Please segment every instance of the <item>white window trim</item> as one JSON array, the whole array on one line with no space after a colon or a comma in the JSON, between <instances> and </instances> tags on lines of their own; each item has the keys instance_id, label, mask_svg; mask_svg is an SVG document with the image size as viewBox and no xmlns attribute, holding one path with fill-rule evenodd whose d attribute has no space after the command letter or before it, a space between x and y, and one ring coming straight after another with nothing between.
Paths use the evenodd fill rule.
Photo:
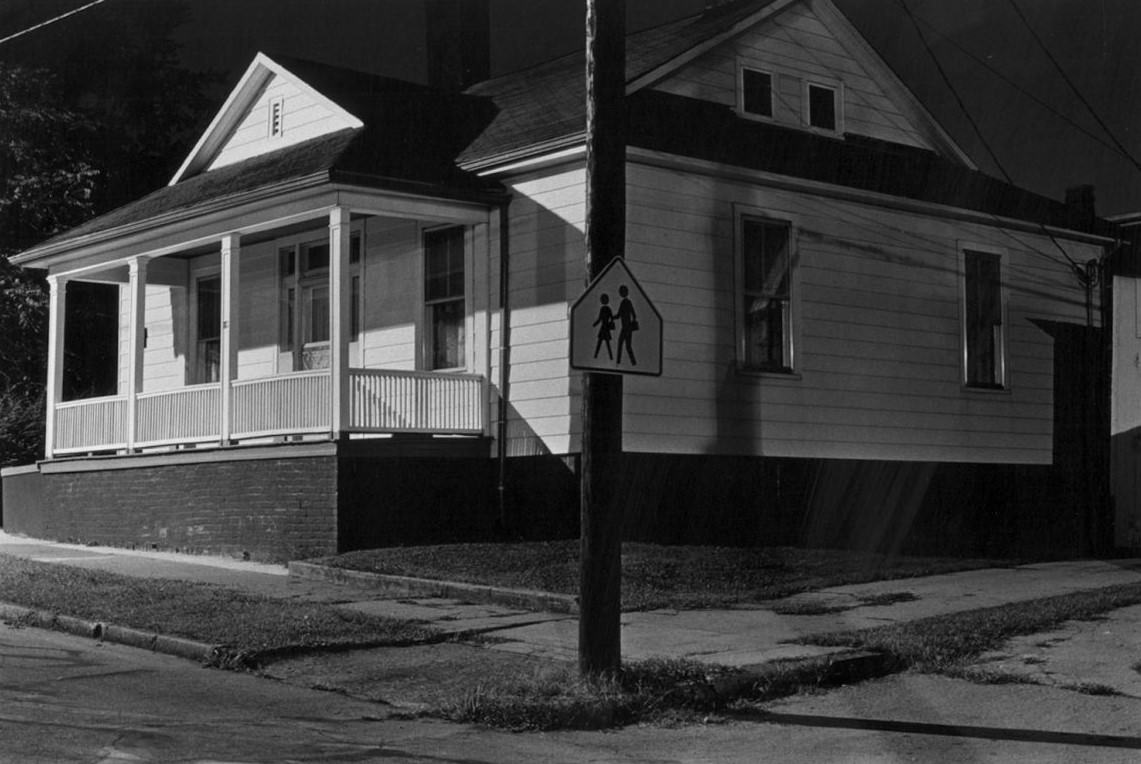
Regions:
<instances>
[{"instance_id":1,"label":"white window trim","mask_svg":"<svg viewBox=\"0 0 1141 764\"><path fill-rule=\"evenodd\" d=\"M960 337L960 383L963 390L973 394L999 394L1010 393L1011 387L1009 344L1009 269L1010 251L1003 248L971 241L958 241L957 246L957 275L959 287ZM969 384L969 368L967 326L966 255L968 251L999 256L1000 260L1000 293L1002 329L998 346L998 356L996 360L1000 382L998 387L983 387Z\"/></svg>"},{"instance_id":2,"label":"white window trim","mask_svg":"<svg viewBox=\"0 0 1141 764\"><path fill-rule=\"evenodd\" d=\"M739 374L789 380L800 378L800 361L801 293L798 236L800 222L794 216L777 216L762 208L734 205L733 273L734 327L734 365ZM754 220L786 227L788 231L789 265L790 270L789 297L790 302L789 319L790 324L787 340L788 361L784 369L769 369L749 366L744 362L747 355L743 295L744 275L743 228L746 220Z\"/></svg>"},{"instance_id":3,"label":"white window trim","mask_svg":"<svg viewBox=\"0 0 1141 764\"><path fill-rule=\"evenodd\" d=\"M777 90L778 74L771 68L759 66L740 60L737 63L736 88L736 113L743 118L769 123L777 123L776 115L777 111ZM745 110L745 94L744 77L746 71L769 75L770 81L770 115L768 116Z\"/></svg>"},{"instance_id":4,"label":"white window trim","mask_svg":"<svg viewBox=\"0 0 1141 764\"><path fill-rule=\"evenodd\" d=\"M300 288L302 277L299 249L302 245L328 241L328 227L310 230L275 239L271 242L274 261L275 287L275 337L274 345L276 356L275 369L278 374L291 373L296 362L296 357L300 350L298 336L293 337L294 346L288 353L280 346L280 331L282 319L282 287L285 276L283 272L280 253L283 248L294 248L295 268L293 283L295 290L296 310L294 333L299 336L303 331L300 321L302 295ZM365 306L367 289L365 278L365 262L367 258L367 243L363 219L350 223L350 236L359 235L361 242L361 255L358 263L350 265L350 291L352 277L357 276L361 278L358 310L361 324L359 340L350 339L350 359L354 359L359 367L363 367L365 328ZM283 357L290 356L289 368L283 369Z\"/></svg>"},{"instance_id":5,"label":"white window trim","mask_svg":"<svg viewBox=\"0 0 1141 764\"><path fill-rule=\"evenodd\" d=\"M843 136L845 129L845 121L844 110L845 96L843 82L839 80L816 77L808 77L802 80L802 122L805 129L822 135ZM825 128L813 126L811 122L811 110L810 91L811 87L825 88L833 91L834 97L835 119L835 129L831 130Z\"/></svg>"},{"instance_id":6,"label":"white window trim","mask_svg":"<svg viewBox=\"0 0 1141 764\"><path fill-rule=\"evenodd\" d=\"M421 224L418 228L418 241L419 253L416 270L419 320L416 324L417 369L441 373L466 373L473 369L475 342L475 325L473 313L474 277L474 226L455 223L440 224ZM424 246L424 235L430 231L462 227L464 235L464 362L463 366L431 369L431 334L429 330L428 304L425 295L426 253Z\"/></svg>"}]
</instances>

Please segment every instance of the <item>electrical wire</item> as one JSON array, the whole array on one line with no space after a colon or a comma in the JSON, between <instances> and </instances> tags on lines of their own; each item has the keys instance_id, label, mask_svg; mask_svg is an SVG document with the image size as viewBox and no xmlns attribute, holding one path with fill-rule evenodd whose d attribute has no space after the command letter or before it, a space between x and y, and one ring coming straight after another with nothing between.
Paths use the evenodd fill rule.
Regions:
<instances>
[{"instance_id":1,"label":"electrical wire","mask_svg":"<svg viewBox=\"0 0 1141 764\"><path fill-rule=\"evenodd\" d=\"M931 46L918 21L905 0L895 0L901 6L910 21L942 80L954 99L984 148L1007 183L1013 186L1017 185L983 134L979 126L969 110ZM1040 229L1050 240L1069 264L1074 273L1084 285L1090 277L1085 268L1070 256L1044 224L1039 222Z\"/></svg>"},{"instance_id":2,"label":"electrical wire","mask_svg":"<svg viewBox=\"0 0 1141 764\"><path fill-rule=\"evenodd\" d=\"M1033 93L995 67L984 59L976 55L952 37L942 32L928 19L916 13L916 18L941 41L950 45L963 55L1016 90L1021 94L1100 145L1133 160L1132 156L1121 148L1120 144L1095 133Z\"/></svg>"},{"instance_id":3,"label":"electrical wire","mask_svg":"<svg viewBox=\"0 0 1141 764\"><path fill-rule=\"evenodd\" d=\"M1141 164L1117 138L1115 134L1100 116L1069 76L1038 34L1030 24L1015 0L1008 1L1022 23L1030 33L1064 81L1113 143L1121 154L1130 160L1136 169L1141 170Z\"/></svg>"},{"instance_id":4,"label":"electrical wire","mask_svg":"<svg viewBox=\"0 0 1141 764\"><path fill-rule=\"evenodd\" d=\"M84 5L62 14L0 39L0 45L17 38L79 13L106 1L104 0L94 0Z\"/></svg>"}]
</instances>

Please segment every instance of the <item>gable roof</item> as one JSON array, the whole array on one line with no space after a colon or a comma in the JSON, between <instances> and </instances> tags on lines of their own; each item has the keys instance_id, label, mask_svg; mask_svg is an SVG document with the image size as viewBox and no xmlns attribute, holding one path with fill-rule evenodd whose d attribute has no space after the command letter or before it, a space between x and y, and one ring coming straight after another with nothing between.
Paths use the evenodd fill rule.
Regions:
<instances>
[{"instance_id":1,"label":"gable roof","mask_svg":"<svg viewBox=\"0 0 1141 764\"><path fill-rule=\"evenodd\" d=\"M259 54L168 186L55 237L14 258L17 263L35 260L41 251L94 234L114 235L114 229L196 214L230 200L310 183L340 183L492 204L503 197L503 187L479 171L513 160L582 144L585 120L585 77L582 51L532 68L481 83L460 94L314 62ZM649 87L705 51L797 3L809 3L840 28L849 24L828 0L736 0L701 14L628 36L626 69L631 117L628 145L690 157L1077 229L1063 204L987 177L960 160L952 143L946 155L854 136L838 139L740 118L731 107L668 94ZM270 77L279 76L310 93L339 118L341 127L311 139L203 172ZM851 46L866 45L853 29ZM870 56L893 78L874 52Z\"/></svg>"},{"instance_id":2,"label":"gable roof","mask_svg":"<svg viewBox=\"0 0 1141 764\"><path fill-rule=\"evenodd\" d=\"M277 76L290 81L295 87L326 107L342 128L358 128L363 126L361 120L330 98L265 54L260 52L255 57L169 183L173 185L204 170L222 148L236 126L269 81Z\"/></svg>"},{"instance_id":3,"label":"gable roof","mask_svg":"<svg viewBox=\"0 0 1141 764\"><path fill-rule=\"evenodd\" d=\"M190 216L215 204L260 191L268 192L294 183L340 183L367 188L415 193L438 198L468 199L490 203L502 194L501 184L458 169L453 158L489 120L490 105L478 98L443 92L412 83L300 60L289 60L291 76L304 72L312 88L319 85L327 92L321 96L336 108L359 113L352 126L201 173L212 143L205 134L171 184L55 236L15 257L14 262L25 262L36 257L39 251L95 234L173 214ZM212 129L226 121L216 118Z\"/></svg>"},{"instance_id":4,"label":"gable roof","mask_svg":"<svg viewBox=\"0 0 1141 764\"><path fill-rule=\"evenodd\" d=\"M947 156L973 169L973 163L830 0L736 0L687 18L626 36L626 78L628 95L645 90L707 51L769 19L795 4L809 3L863 65L873 71L898 104ZM459 166L475 170L579 143L583 139L585 120L585 52L581 50L532 68L476 84L465 92L491 100L499 110L492 122L458 158Z\"/></svg>"}]
</instances>

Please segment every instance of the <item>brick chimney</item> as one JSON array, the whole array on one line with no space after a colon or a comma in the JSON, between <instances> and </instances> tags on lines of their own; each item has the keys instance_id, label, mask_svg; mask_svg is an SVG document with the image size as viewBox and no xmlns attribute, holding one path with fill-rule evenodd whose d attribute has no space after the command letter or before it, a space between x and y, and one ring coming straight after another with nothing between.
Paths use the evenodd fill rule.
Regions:
<instances>
[{"instance_id":1,"label":"brick chimney","mask_svg":"<svg viewBox=\"0 0 1141 764\"><path fill-rule=\"evenodd\" d=\"M442 90L459 91L490 76L490 0L425 0L428 84Z\"/></svg>"},{"instance_id":2,"label":"brick chimney","mask_svg":"<svg viewBox=\"0 0 1141 764\"><path fill-rule=\"evenodd\" d=\"M1067 208L1067 222L1071 227L1088 230L1092 227L1096 218L1095 187L1087 184L1067 188L1065 192L1065 204Z\"/></svg>"}]
</instances>

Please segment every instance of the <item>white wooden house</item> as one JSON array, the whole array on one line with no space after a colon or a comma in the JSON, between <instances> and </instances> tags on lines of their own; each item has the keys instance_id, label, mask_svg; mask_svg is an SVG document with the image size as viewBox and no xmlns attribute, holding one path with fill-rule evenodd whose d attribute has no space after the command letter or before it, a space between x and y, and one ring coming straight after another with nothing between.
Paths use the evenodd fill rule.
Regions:
<instances>
[{"instance_id":1,"label":"white wooden house","mask_svg":"<svg viewBox=\"0 0 1141 764\"><path fill-rule=\"evenodd\" d=\"M583 58L576 54L454 94L311 63L258 55L168 186L23 253L16 262L48 271L52 296L47 455L37 467L7 474L5 526L39 535L251 553L277 559L377 544L511 532L519 535L575 532L580 375L568 365L568 309L584 288ZM1111 241L1057 203L982 175L829 0L735 2L628 38L627 262L663 316L663 375L627 380L623 423L631 536L674 541L842 541L841 533L877 548L921 547L959 532L963 551L1001 551L1023 531L1014 503L1039 505L1046 484L1062 517L1080 504L1056 436L1059 368L1068 353L1050 326L1098 327L1100 298L1078 275ZM117 283L121 297L118 394L83 400L60 400L67 283ZM1038 548L1071 538L1051 519L1029 533Z\"/></svg>"}]
</instances>

